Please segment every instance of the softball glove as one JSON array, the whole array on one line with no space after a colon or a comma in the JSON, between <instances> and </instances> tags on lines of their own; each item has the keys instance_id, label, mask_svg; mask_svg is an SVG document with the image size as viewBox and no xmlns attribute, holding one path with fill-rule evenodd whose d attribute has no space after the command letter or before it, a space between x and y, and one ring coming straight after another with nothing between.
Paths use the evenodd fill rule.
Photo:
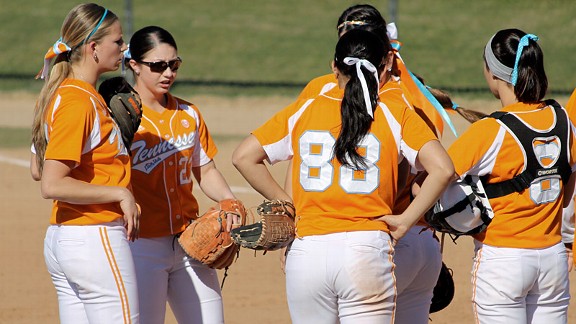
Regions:
<instances>
[{"instance_id":1,"label":"softball glove","mask_svg":"<svg viewBox=\"0 0 576 324\"><path fill-rule=\"evenodd\" d=\"M114 77L104 81L100 86L98 90L104 99L111 115L120 129L123 141L129 153L134 136L140 124L142 115L142 105L141 100L138 94L126 80L122 77Z\"/></svg>"},{"instance_id":2,"label":"softball glove","mask_svg":"<svg viewBox=\"0 0 576 324\"><path fill-rule=\"evenodd\" d=\"M260 220L252 224L239 227L231 231L232 239L239 245L245 248L256 250L274 251L287 246L292 242L295 236L295 209L293 204L289 201L277 200L266 200L256 208L258 213Z\"/></svg>"},{"instance_id":3,"label":"softball glove","mask_svg":"<svg viewBox=\"0 0 576 324\"><path fill-rule=\"evenodd\" d=\"M245 224L246 211L241 201L233 199L228 199L219 202L216 206L211 208L199 218L191 223L179 237L178 241L186 254L195 259L212 268L219 269L228 268L235 259L239 250L239 246L231 239L230 232L226 231L227 225L227 215L232 214L241 218L241 225Z\"/></svg>"}]
</instances>

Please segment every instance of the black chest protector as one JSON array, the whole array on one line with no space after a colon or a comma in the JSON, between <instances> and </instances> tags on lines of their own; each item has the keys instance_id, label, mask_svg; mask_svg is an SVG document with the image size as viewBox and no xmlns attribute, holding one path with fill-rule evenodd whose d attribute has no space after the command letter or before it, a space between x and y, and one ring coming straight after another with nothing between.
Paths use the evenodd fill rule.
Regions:
<instances>
[{"instance_id":1,"label":"black chest protector","mask_svg":"<svg viewBox=\"0 0 576 324\"><path fill-rule=\"evenodd\" d=\"M538 131L528 126L512 113L502 112L494 112L486 118L494 118L498 120L506 127L508 132L515 138L521 149L525 158L524 170L519 174L511 179L496 183L487 183L488 175L481 177L482 182L488 198L495 198L505 196L515 192L521 192L530 187L533 182L542 178L560 177L565 185L571 174L571 167L569 163L569 146L570 124L565 110L555 100L547 100L545 105L553 107L555 116L555 125L548 130ZM557 142L559 151L557 157L553 163L546 164L539 160L535 152L535 141L542 141L546 143L550 143Z\"/></svg>"}]
</instances>

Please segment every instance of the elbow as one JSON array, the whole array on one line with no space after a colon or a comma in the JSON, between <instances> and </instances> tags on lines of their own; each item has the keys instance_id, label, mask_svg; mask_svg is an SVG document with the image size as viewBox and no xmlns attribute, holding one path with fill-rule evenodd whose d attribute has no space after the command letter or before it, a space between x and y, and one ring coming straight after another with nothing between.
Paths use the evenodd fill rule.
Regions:
<instances>
[{"instance_id":1,"label":"elbow","mask_svg":"<svg viewBox=\"0 0 576 324\"><path fill-rule=\"evenodd\" d=\"M436 179L441 183L447 186L449 184L457 180L458 176L452 163L451 163L443 165L441 168L437 168L435 174L436 172Z\"/></svg>"},{"instance_id":2,"label":"elbow","mask_svg":"<svg viewBox=\"0 0 576 324\"><path fill-rule=\"evenodd\" d=\"M41 176L39 172L34 172L36 171L31 170L31 176L34 181L39 181L41 180Z\"/></svg>"},{"instance_id":3,"label":"elbow","mask_svg":"<svg viewBox=\"0 0 576 324\"><path fill-rule=\"evenodd\" d=\"M237 149L233 152L232 159L232 163L237 170L241 171L246 164L248 159L248 158L247 154L243 151L239 149Z\"/></svg>"},{"instance_id":4,"label":"elbow","mask_svg":"<svg viewBox=\"0 0 576 324\"><path fill-rule=\"evenodd\" d=\"M52 199L56 200L58 198L55 198L56 196L54 188L54 186L52 186L48 183L45 181L41 181L41 195L43 199Z\"/></svg>"}]
</instances>

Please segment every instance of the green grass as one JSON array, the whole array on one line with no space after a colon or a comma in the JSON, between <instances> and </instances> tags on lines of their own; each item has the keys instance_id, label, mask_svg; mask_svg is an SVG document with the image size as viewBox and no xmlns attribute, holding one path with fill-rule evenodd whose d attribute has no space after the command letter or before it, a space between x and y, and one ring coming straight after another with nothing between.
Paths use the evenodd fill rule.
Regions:
<instances>
[{"instance_id":1,"label":"green grass","mask_svg":"<svg viewBox=\"0 0 576 324\"><path fill-rule=\"evenodd\" d=\"M184 62L179 74L179 79L303 83L314 77L329 72L329 64L336 40L335 25L340 12L357 1L299 0L274 1L266 0L235 1L231 0L194 1L174 0L167 2L133 0L133 30L152 24L164 27L175 36ZM403 46L402 54L410 69L422 75L431 86L456 88L467 87L485 87L482 71L482 50L486 42L497 29L516 27L540 36L551 89L573 89L576 85L576 62L573 58L576 47L572 37L576 24L573 14L576 10L576 2L571 0L484 0L480 1L458 0L411 0L399 2L397 25ZM41 66L44 53L59 36L59 29L65 15L78 2L67 0L14 1L0 0L0 18L3 28L0 40L5 45L0 56L0 74L21 73L34 76ZM177 86L176 92L232 95L296 94L298 89L221 87ZM36 92L39 87L29 81L9 81L1 80L1 90L26 89ZM125 17L124 1L103 0L98 2L113 11L121 18ZM388 1L371 2L388 18Z\"/></svg>"},{"instance_id":2,"label":"green grass","mask_svg":"<svg viewBox=\"0 0 576 324\"><path fill-rule=\"evenodd\" d=\"M0 127L0 148L16 148L29 147L31 142L31 132L29 128L15 127ZM245 136L245 134L240 135L222 134L211 134L214 141L223 143L233 141L238 141L242 140Z\"/></svg>"},{"instance_id":3,"label":"green grass","mask_svg":"<svg viewBox=\"0 0 576 324\"><path fill-rule=\"evenodd\" d=\"M29 128L2 127L0 127L0 148L10 148L29 147L31 142L31 132Z\"/></svg>"}]
</instances>

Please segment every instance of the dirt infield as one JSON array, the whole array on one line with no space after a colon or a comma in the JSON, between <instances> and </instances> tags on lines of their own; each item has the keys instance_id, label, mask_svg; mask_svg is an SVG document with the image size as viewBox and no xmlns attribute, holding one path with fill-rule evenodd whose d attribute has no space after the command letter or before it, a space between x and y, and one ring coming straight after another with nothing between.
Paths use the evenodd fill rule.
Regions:
<instances>
[{"instance_id":1,"label":"dirt infield","mask_svg":"<svg viewBox=\"0 0 576 324\"><path fill-rule=\"evenodd\" d=\"M45 266L43 256L43 240L48 221L51 202L41 199L39 191L39 185L31 180L28 170L29 148L14 149L0 149L0 177L2 185L0 191L0 208L3 213L3 225L0 229L0 323L58 323L58 311L55 291ZM250 323L290 323L285 295L284 276L279 267L279 254L274 252L264 255L243 249L238 260L228 272L223 291L226 322L231 324ZM218 166L239 198L248 206L256 206L263 199L250 188L230 162L232 152L242 138L281 108L290 102L290 98L238 98L226 99L211 97L199 97L190 100L198 105L212 133L216 137L219 153L215 160ZM431 316L432 323L472 323L470 272L473 254L472 240L464 236L455 244L447 237L444 252L444 259L448 266L453 269L456 285L456 295L452 304L445 309ZM9 94L0 94L0 126L26 127L30 125L35 97L21 93ZM487 112L498 108L498 102L468 101L463 99L458 101L462 106ZM283 179L285 164L272 167L273 175L278 179ZM212 204L205 196L196 191L202 211ZM452 116L458 130L462 130L468 125L457 115ZM571 294L576 296L576 271L571 273ZM443 143L448 145L455 139L446 128ZM569 323L576 323L576 311L572 300ZM177 323L172 315L168 314L166 323Z\"/></svg>"}]
</instances>

